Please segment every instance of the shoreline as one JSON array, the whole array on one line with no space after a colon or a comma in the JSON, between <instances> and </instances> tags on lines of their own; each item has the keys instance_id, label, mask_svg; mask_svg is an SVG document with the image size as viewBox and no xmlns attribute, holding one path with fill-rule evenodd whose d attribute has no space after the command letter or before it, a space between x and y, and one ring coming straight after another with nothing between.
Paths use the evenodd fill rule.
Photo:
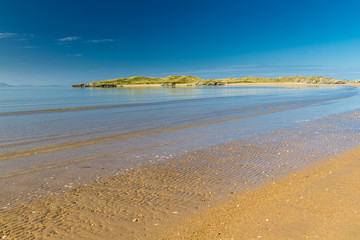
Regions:
<instances>
[{"instance_id":1,"label":"shoreline","mask_svg":"<svg viewBox=\"0 0 360 240\"><path fill-rule=\"evenodd\" d=\"M299 83L295 83L291 82L287 83L279 83L273 82L275 83L232 83L216 86L196 86L193 84L175 84L177 85L173 88L190 88L209 87L232 87L237 86L258 87L319 87L340 86L353 86L360 87L360 83L335 84L321 84ZM154 89L157 88L165 88L163 89L169 88L171 89L172 87L161 86L163 85L161 84L138 84L136 85L122 85L121 87L111 88L106 88L96 87L95 90L96 88L103 89L113 89L144 88Z\"/></svg>"},{"instance_id":2,"label":"shoreline","mask_svg":"<svg viewBox=\"0 0 360 240\"><path fill-rule=\"evenodd\" d=\"M225 204L208 210L200 215L189 220L181 226L170 229L161 239L357 239L360 235L360 191L358 183L360 176L360 146L332 158L314 164L306 168L295 172L260 188L248 191L243 194L235 196Z\"/></svg>"}]
</instances>

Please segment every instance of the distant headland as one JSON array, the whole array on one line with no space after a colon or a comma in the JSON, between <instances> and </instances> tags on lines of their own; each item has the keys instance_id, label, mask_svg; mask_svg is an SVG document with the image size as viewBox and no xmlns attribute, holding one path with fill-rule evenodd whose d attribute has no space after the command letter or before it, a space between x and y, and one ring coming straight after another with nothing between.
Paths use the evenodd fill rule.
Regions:
<instances>
[{"instance_id":1,"label":"distant headland","mask_svg":"<svg viewBox=\"0 0 360 240\"><path fill-rule=\"evenodd\" d=\"M19 88L19 87L23 88L40 87L64 87L60 85L34 85L30 84L16 85L11 85L6 83L0 82L0 88Z\"/></svg>"},{"instance_id":2,"label":"distant headland","mask_svg":"<svg viewBox=\"0 0 360 240\"><path fill-rule=\"evenodd\" d=\"M13 87L13 86L6 83L4 83L0 82L0 87Z\"/></svg>"},{"instance_id":3,"label":"distant headland","mask_svg":"<svg viewBox=\"0 0 360 240\"><path fill-rule=\"evenodd\" d=\"M297 76L272 78L254 77L233 78L211 79L203 79L193 76L170 76L163 78L137 76L135 77L122 78L86 83L75 84L71 87L77 87L82 88L86 87L95 88L106 88L137 87L155 86L164 87L187 86L219 86L233 84L264 84L287 83L321 84L346 84L352 82L344 79L338 79L320 76L310 77Z\"/></svg>"}]
</instances>

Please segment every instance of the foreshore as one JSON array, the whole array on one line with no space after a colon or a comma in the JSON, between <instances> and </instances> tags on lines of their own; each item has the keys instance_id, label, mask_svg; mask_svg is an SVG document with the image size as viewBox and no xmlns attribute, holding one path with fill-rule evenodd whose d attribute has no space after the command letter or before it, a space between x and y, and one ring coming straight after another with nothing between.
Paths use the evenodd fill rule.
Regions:
<instances>
[{"instance_id":1,"label":"foreshore","mask_svg":"<svg viewBox=\"0 0 360 240\"><path fill-rule=\"evenodd\" d=\"M307 168L288 175L261 188L249 191L242 195L234 196L231 201L221 206L210 209L198 216L187 221L184 225L173 228L161 239L359 239L360 233L360 190L359 186L360 172L360 146L350 151L333 158L315 164Z\"/></svg>"},{"instance_id":2,"label":"foreshore","mask_svg":"<svg viewBox=\"0 0 360 240\"><path fill-rule=\"evenodd\" d=\"M140 165L98 177L78 183L68 178L73 175L79 178L94 171L97 165L91 165L87 158L79 160L76 172L71 169L77 162L66 161L60 153L60 163L30 170L3 177L4 192L0 209L0 238L13 239L301 239L305 238L350 239L358 236L358 213L360 209L357 185L360 167L357 162L360 148L356 148L360 140L359 113L356 109L349 112L337 112L319 118L295 117L291 126L283 125L259 134L244 135L239 131L234 135L227 135L226 141L191 149L187 146L180 154L149 149L153 157L149 164ZM279 116L287 118L295 110L313 103L304 102L300 105L272 104L262 108L247 108L243 114L193 123L126 135L105 135L101 137L73 141L2 154L3 161L29 155L38 158L40 154L67 148L120 141L115 145L117 152L108 154L110 158L123 158L118 147L123 140L146 136L153 141L157 133L161 138L170 132L169 139L180 140L182 129L192 131L207 126L201 131L211 134L213 128L219 129L223 128L235 131L236 127L245 128L256 123L242 120L256 116L263 117L259 123L272 120L277 122ZM46 179L39 187L27 188L29 180L39 181ZM17 191L21 192L26 190L23 198L7 197ZM314 101L312 111L322 109L321 101ZM42 169L53 169L57 171L42 176ZM346 88L312 89L313 90L341 91ZM129 159L141 158L139 152L134 152ZM26 182L17 186L13 179ZM347 88L346 91L358 92L356 88ZM105 167L105 161L100 161L101 168ZM66 178L68 182L62 182L61 177ZM35 197L28 201L27 195ZM211 140L215 133L206 138ZM345 111L343 103L339 106ZM57 184L55 189L51 184ZM102 160L104 155L98 157Z\"/></svg>"}]
</instances>

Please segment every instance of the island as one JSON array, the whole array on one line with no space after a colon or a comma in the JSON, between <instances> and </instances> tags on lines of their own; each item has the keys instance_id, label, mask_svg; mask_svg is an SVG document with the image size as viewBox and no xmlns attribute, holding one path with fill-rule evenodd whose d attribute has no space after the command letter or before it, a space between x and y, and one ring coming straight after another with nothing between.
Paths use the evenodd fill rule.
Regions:
<instances>
[{"instance_id":1,"label":"island","mask_svg":"<svg viewBox=\"0 0 360 240\"><path fill-rule=\"evenodd\" d=\"M210 86L219 86L235 84L263 84L286 83L322 84L347 84L351 82L349 80L332 78L319 76L311 77L298 76L273 78L257 77L230 78L214 79L203 79L193 76L170 76L163 78L136 76L134 77L130 77L98 81L87 83L74 84L72 87L83 88L87 87L94 88L110 88L133 87L174 87L178 86L185 87Z\"/></svg>"}]
</instances>

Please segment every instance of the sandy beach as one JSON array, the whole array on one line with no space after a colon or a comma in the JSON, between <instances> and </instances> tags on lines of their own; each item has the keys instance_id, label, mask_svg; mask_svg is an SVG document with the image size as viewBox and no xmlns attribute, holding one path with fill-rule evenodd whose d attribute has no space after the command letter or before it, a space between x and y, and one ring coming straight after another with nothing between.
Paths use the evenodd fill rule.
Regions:
<instances>
[{"instance_id":1,"label":"sandy beach","mask_svg":"<svg viewBox=\"0 0 360 240\"><path fill-rule=\"evenodd\" d=\"M74 192L23 207L17 210L1 215L0 226L9 226L11 230L1 232L3 239L52 239L197 239L358 239L360 232L360 191L359 187L360 169L359 155L360 151L359 147L348 152L312 165L259 188L253 189L241 194L232 195L231 199L209 208L197 212L196 207L201 201L207 201L216 192L207 192L212 188L205 184L194 186L196 176L182 172L172 172L171 168L164 166L137 170L124 176L86 187L78 188ZM141 207L145 196L149 193L158 194L158 201L147 203L154 207L152 213ZM182 211L186 211L181 203L187 199L180 196L184 194L196 195L187 204L187 208L193 208L195 212L182 215ZM170 182L160 189L157 180ZM183 185L176 184L179 173L183 178ZM146 188L136 188L137 184L146 184ZM20 224L24 217L28 225ZM124 201L129 203L130 207L123 206ZM162 215L157 211L160 205ZM202 181L210 181L204 177ZM130 233L125 229L133 229ZM134 211L136 206L140 209ZM163 179L157 179L161 175Z\"/></svg>"},{"instance_id":2,"label":"sandy beach","mask_svg":"<svg viewBox=\"0 0 360 240\"><path fill-rule=\"evenodd\" d=\"M360 233L360 191L359 187L360 169L359 157L360 153L360 147L328 160L315 164L308 168L296 172L261 188L247 192L242 195L236 196L227 204L209 210L197 217L188 221L185 225L172 229L163 239L359 239Z\"/></svg>"}]
</instances>

